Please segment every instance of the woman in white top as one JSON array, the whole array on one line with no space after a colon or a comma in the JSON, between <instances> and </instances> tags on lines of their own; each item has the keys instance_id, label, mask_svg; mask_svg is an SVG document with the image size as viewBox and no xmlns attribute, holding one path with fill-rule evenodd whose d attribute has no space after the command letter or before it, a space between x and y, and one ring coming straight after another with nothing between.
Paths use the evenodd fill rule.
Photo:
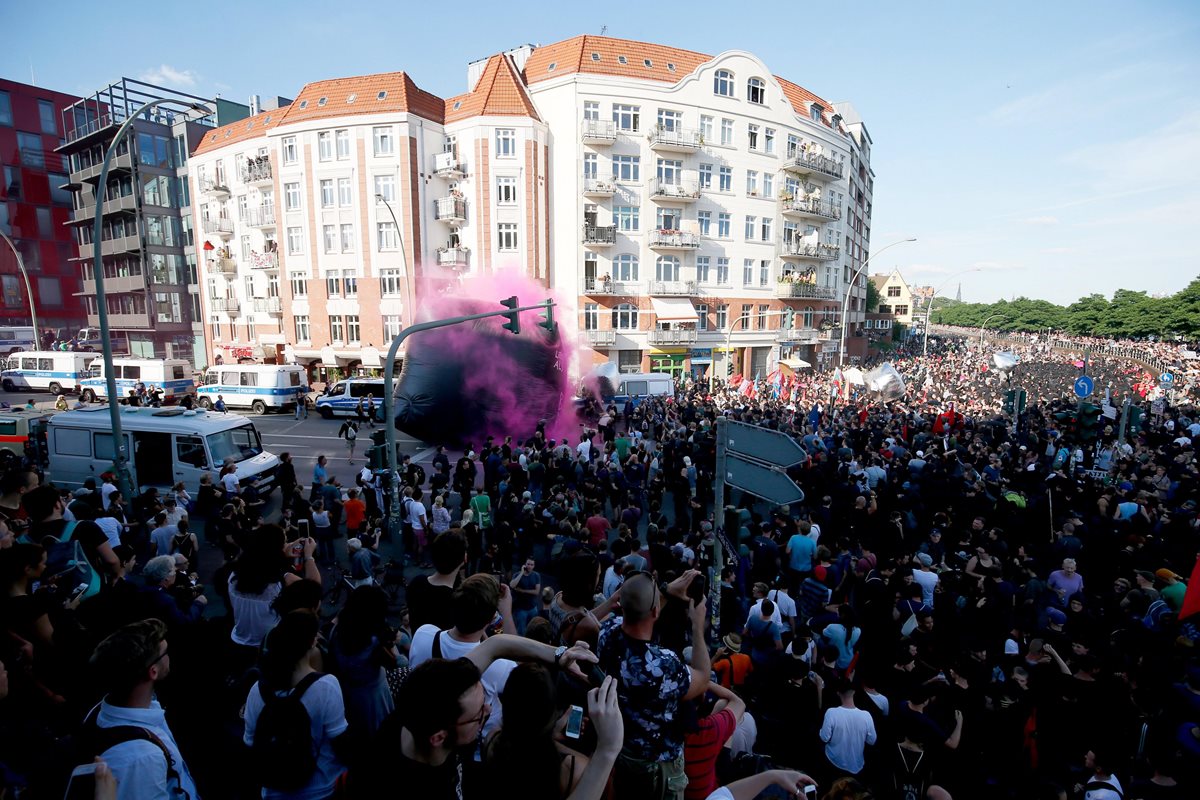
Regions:
<instances>
[{"instance_id":1,"label":"woman in white top","mask_svg":"<svg viewBox=\"0 0 1200 800\"><path fill-rule=\"evenodd\" d=\"M450 513L444 506L444 498L439 494L433 502L430 525L434 537L450 529L451 519Z\"/></svg>"},{"instance_id":2,"label":"woman in white top","mask_svg":"<svg viewBox=\"0 0 1200 800\"><path fill-rule=\"evenodd\" d=\"M332 520L330 512L325 509L323 501L318 500L312 504L311 517L315 526L314 537L318 545L321 561L327 565L332 565L336 563L336 554L334 547L335 532L332 526Z\"/></svg>"},{"instance_id":3,"label":"woman in white top","mask_svg":"<svg viewBox=\"0 0 1200 800\"><path fill-rule=\"evenodd\" d=\"M275 525L264 525L247 538L245 548L234 564L228 580L229 604L235 620L230 639L235 643L248 648L259 648L270 629L278 623L278 616L270 607L284 586L302 579L288 569L291 558L303 558L303 578L321 583L321 575L312 555L317 545L311 537L287 544L282 529Z\"/></svg>"}]
</instances>

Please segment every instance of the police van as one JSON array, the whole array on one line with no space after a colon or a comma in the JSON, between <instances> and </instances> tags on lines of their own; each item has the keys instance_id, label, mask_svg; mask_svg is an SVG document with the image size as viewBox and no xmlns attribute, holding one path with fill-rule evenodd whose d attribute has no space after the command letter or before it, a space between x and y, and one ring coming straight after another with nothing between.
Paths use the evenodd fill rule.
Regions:
<instances>
[{"instance_id":1,"label":"police van","mask_svg":"<svg viewBox=\"0 0 1200 800\"><path fill-rule=\"evenodd\" d=\"M196 393L191 364L183 359L158 359L114 358L113 363L119 401L129 396L129 390L136 389L139 383L147 387L155 386L163 389L163 402L178 402L184 395ZM107 399L107 386L103 359L97 358L91 362L89 376L81 381L81 398L89 403L99 399Z\"/></svg>"},{"instance_id":2,"label":"police van","mask_svg":"<svg viewBox=\"0 0 1200 800\"><path fill-rule=\"evenodd\" d=\"M237 364L212 366L205 373L203 383L197 390L199 406L211 410L220 395L228 408L246 408L257 414L264 414L273 409L284 410L294 409L298 392L302 390L307 394L309 390L306 371L302 366L292 365Z\"/></svg>"},{"instance_id":3,"label":"police van","mask_svg":"<svg viewBox=\"0 0 1200 800\"><path fill-rule=\"evenodd\" d=\"M88 366L97 357L90 353L54 351L33 351L17 353L9 357L7 364L0 376L0 386L7 392L34 390L48 391L57 395L66 391L79 392L82 380L89 376Z\"/></svg>"},{"instance_id":4,"label":"police van","mask_svg":"<svg viewBox=\"0 0 1200 800\"><path fill-rule=\"evenodd\" d=\"M620 375L614 396L603 398L606 403L613 403L620 406L634 397L641 399L649 397L673 397L675 393L674 381L671 375L663 373L633 373Z\"/></svg>"},{"instance_id":5,"label":"police van","mask_svg":"<svg viewBox=\"0 0 1200 800\"><path fill-rule=\"evenodd\" d=\"M39 346L37 333L33 327L11 327L5 326L0 328L0 355L8 356L15 352L25 350L33 350Z\"/></svg>"},{"instance_id":6,"label":"police van","mask_svg":"<svg viewBox=\"0 0 1200 800\"><path fill-rule=\"evenodd\" d=\"M315 403L316 408L323 418L330 419L337 417L352 417L356 415L359 402L364 401L369 395L373 396L376 420L381 422L384 391L384 378L369 378L367 379L350 379L336 382L326 395L319 396ZM398 380L392 386L398 385Z\"/></svg>"},{"instance_id":7,"label":"police van","mask_svg":"<svg viewBox=\"0 0 1200 800\"><path fill-rule=\"evenodd\" d=\"M179 481L195 496L199 491L201 477L208 472L216 480L223 464L235 464L242 486L253 485L263 497L274 488L280 462L277 456L264 450L259 432L248 418L236 415L215 414L199 410L121 406L121 425L125 448L133 475L133 484L140 491L153 486L165 491ZM109 407L96 406L57 414L47 422L48 476L57 486L71 489L80 488L89 477L99 481L102 474L112 469L115 454Z\"/></svg>"},{"instance_id":8,"label":"police van","mask_svg":"<svg viewBox=\"0 0 1200 800\"><path fill-rule=\"evenodd\" d=\"M60 412L52 411L17 408L0 411L0 469L7 470L17 467L25 456L31 455L38 464L45 464L46 427L48 419Z\"/></svg>"}]
</instances>

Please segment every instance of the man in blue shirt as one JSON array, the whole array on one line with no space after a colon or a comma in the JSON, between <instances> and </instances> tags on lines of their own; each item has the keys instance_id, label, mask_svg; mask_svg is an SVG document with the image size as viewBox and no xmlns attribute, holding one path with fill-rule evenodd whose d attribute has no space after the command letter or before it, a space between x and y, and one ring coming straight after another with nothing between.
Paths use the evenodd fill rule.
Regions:
<instances>
[{"instance_id":1,"label":"man in blue shirt","mask_svg":"<svg viewBox=\"0 0 1200 800\"><path fill-rule=\"evenodd\" d=\"M790 538L786 546L786 552L789 557L789 575L794 593L807 575L812 571L817 548L815 542L803 533L797 533Z\"/></svg>"}]
</instances>

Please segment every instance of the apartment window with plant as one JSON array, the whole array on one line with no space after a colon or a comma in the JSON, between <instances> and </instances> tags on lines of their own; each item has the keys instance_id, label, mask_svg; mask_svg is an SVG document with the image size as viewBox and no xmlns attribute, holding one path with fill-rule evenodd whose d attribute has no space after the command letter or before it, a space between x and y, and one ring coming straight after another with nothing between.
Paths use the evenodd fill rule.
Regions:
<instances>
[{"instance_id":1,"label":"apartment window with plant","mask_svg":"<svg viewBox=\"0 0 1200 800\"><path fill-rule=\"evenodd\" d=\"M308 275L300 273L290 273L289 278L290 289L293 298L307 298Z\"/></svg>"},{"instance_id":2,"label":"apartment window with plant","mask_svg":"<svg viewBox=\"0 0 1200 800\"><path fill-rule=\"evenodd\" d=\"M303 238L303 229L300 227L289 227L287 230L287 246L289 255L298 255L304 253Z\"/></svg>"},{"instance_id":3,"label":"apartment window with plant","mask_svg":"<svg viewBox=\"0 0 1200 800\"><path fill-rule=\"evenodd\" d=\"M771 260L760 260L759 265L759 285L764 287L769 285L770 274L771 270Z\"/></svg>"},{"instance_id":4,"label":"apartment window with plant","mask_svg":"<svg viewBox=\"0 0 1200 800\"><path fill-rule=\"evenodd\" d=\"M719 212L717 219L717 239L731 239L731 221L732 215L727 212Z\"/></svg>"},{"instance_id":5,"label":"apartment window with plant","mask_svg":"<svg viewBox=\"0 0 1200 800\"><path fill-rule=\"evenodd\" d=\"M714 75L714 94L719 96L730 97L734 97L734 77L733 73L727 70L718 70Z\"/></svg>"},{"instance_id":6,"label":"apartment window with plant","mask_svg":"<svg viewBox=\"0 0 1200 800\"><path fill-rule=\"evenodd\" d=\"M323 225L323 236L324 252L327 254L332 254L337 252L336 230L334 225Z\"/></svg>"},{"instance_id":7,"label":"apartment window with plant","mask_svg":"<svg viewBox=\"0 0 1200 800\"><path fill-rule=\"evenodd\" d=\"M339 344L344 343L344 324L342 316L332 316L329 318L330 326L331 341Z\"/></svg>"},{"instance_id":8,"label":"apartment window with plant","mask_svg":"<svg viewBox=\"0 0 1200 800\"><path fill-rule=\"evenodd\" d=\"M300 184L296 182L284 184L285 209L289 211L299 210L301 207L301 195Z\"/></svg>"},{"instance_id":9,"label":"apartment window with plant","mask_svg":"<svg viewBox=\"0 0 1200 800\"><path fill-rule=\"evenodd\" d=\"M710 211L697 211L697 217L699 232L701 236L709 236L711 231L711 225L712 217Z\"/></svg>"},{"instance_id":10,"label":"apartment window with plant","mask_svg":"<svg viewBox=\"0 0 1200 800\"><path fill-rule=\"evenodd\" d=\"M640 109L638 106L622 104L614 104L613 109L613 121L618 129L625 132L638 132L640 119Z\"/></svg>"},{"instance_id":11,"label":"apartment window with plant","mask_svg":"<svg viewBox=\"0 0 1200 800\"><path fill-rule=\"evenodd\" d=\"M698 171L699 185L700 190L710 190L712 186L713 164L700 163Z\"/></svg>"},{"instance_id":12,"label":"apartment window with plant","mask_svg":"<svg viewBox=\"0 0 1200 800\"><path fill-rule=\"evenodd\" d=\"M657 125L659 129L663 131L677 131L681 129L683 124L683 116L681 112L665 109L658 109Z\"/></svg>"},{"instance_id":13,"label":"apartment window with plant","mask_svg":"<svg viewBox=\"0 0 1200 800\"><path fill-rule=\"evenodd\" d=\"M499 128L495 130L496 152L496 157L501 158L512 158L516 157L516 133L515 129Z\"/></svg>"},{"instance_id":14,"label":"apartment window with plant","mask_svg":"<svg viewBox=\"0 0 1200 800\"><path fill-rule=\"evenodd\" d=\"M612 328L623 330L637 329L639 322L639 312L637 306L627 303L623 303L614 307L612 313Z\"/></svg>"},{"instance_id":15,"label":"apartment window with plant","mask_svg":"<svg viewBox=\"0 0 1200 800\"><path fill-rule=\"evenodd\" d=\"M395 143L393 135L393 129L389 126L378 126L373 128L373 151L375 156L379 156L390 155L394 153L394 147Z\"/></svg>"},{"instance_id":16,"label":"apartment window with plant","mask_svg":"<svg viewBox=\"0 0 1200 800\"><path fill-rule=\"evenodd\" d=\"M747 85L747 101L761 105L766 103L766 85L763 80L755 77L748 80Z\"/></svg>"},{"instance_id":17,"label":"apartment window with plant","mask_svg":"<svg viewBox=\"0 0 1200 800\"><path fill-rule=\"evenodd\" d=\"M328 161L333 159L333 145L332 132L328 131L322 131L318 133L318 156L320 161Z\"/></svg>"},{"instance_id":18,"label":"apartment window with plant","mask_svg":"<svg viewBox=\"0 0 1200 800\"><path fill-rule=\"evenodd\" d=\"M378 175L374 177L374 187L375 195L386 201L391 202L395 200L395 175Z\"/></svg>"},{"instance_id":19,"label":"apartment window with plant","mask_svg":"<svg viewBox=\"0 0 1200 800\"><path fill-rule=\"evenodd\" d=\"M721 330L726 329L728 326L729 305L725 304L719 304L716 308L716 329Z\"/></svg>"},{"instance_id":20,"label":"apartment window with plant","mask_svg":"<svg viewBox=\"0 0 1200 800\"><path fill-rule=\"evenodd\" d=\"M349 315L345 317L347 332L347 343L354 344L360 343L361 339L360 318L358 315Z\"/></svg>"},{"instance_id":21,"label":"apartment window with plant","mask_svg":"<svg viewBox=\"0 0 1200 800\"><path fill-rule=\"evenodd\" d=\"M294 318L294 331L297 342L308 342L311 340L310 319L308 315L296 315Z\"/></svg>"},{"instance_id":22,"label":"apartment window with plant","mask_svg":"<svg viewBox=\"0 0 1200 800\"><path fill-rule=\"evenodd\" d=\"M283 137L281 144L282 152L282 160L285 165L290 165L298 162L298 152L296 138L295 136Z\"/></svg>"},{"instance_id":23,"label":"apartment window with plant","mask_svg":"<svg viewBox=\"0 0 1200 800\"><path fill-rule=\"evenodd\" d=\"M352 186L350 178L337 178L338 200L339 207L348 208L352 205Z\"/></svg>"},{"instance_id":24,"label":"apartment window with plant","mask_svg":"<svg viewBox=\"0 0 1200 800\"><path fill-rule=\"evenodd\" d=\"M732 192L732 167L723 166L719 168L719 179L718 190L721 192Z\"/></svg>"},{"instance_id":25,"label":"apartment window with plant","mask_svg":"<svg viewBox=\"0 0 1200 800\"><path fill-rule=\"evenodd\" d=\"M710 262L711 260L709 256L697 256L696 261L697 281L702 284L708 284L710 276Z\"/></svg>"},{"instance_id":26,"label":"apartment window with plant","mask_svg":"<svg viewBox=\"0 0 1200 800\"><path fill-rule=\"evenodd\" d=\"M706 331L710 328L708 327L709 319L709 306L706 304L700 304L696 306L697 318L697 331Z\"/></svg>"},{"instance_id":27,"label":"apartment window with plant","mask_svg":"<svg viewBox=\"0 0 1200 800\"><path fill-rule=\"evenodd\" d=\"M517 202L517 177L499 176L496 180L497 205L515 205Z\"/></svg>"},{"instance_id":28,"label":"apartment window with plant","mask_svg":"<svg viewBox=\"0 0 1200 800\"><path fill-rule=\"evenodd\" d=\"M636 156L622 155L615 155L612 159L612 170L613 180L618 182L635 183L640 182L640 157Z\"/></svg>"},{"instance_id":29,"label":"apartment window with plant","mask_svg":"<svg viewBox=\"0 0 1200 800\"><path fill-rule=\"evenodd\" d=\"M380 251L393 251L398 249L398 240L396 226L392 221L377 223L377 249Z\"/></svg>"},{"instance_id":30,"label":"apartment window with plant","mask_svg":"<svg viewBox=\"0 0 1200 800\"><path fill-rule=\"evenodd\" d=\"M754 170L747 170L746 177L746 191L749 196L758 196L758 172Z\"/></svg>"},{"instance_id":31,"label":"apartment window with plant","mask_svg":"<svg viewBox=\"0 0 1200 800\"><path fill-rule=\"evenodd\" d=\"M703 143L711 143L715 141L714 134L714 118L710 115L701 115L700 120L700 135Z\"/></svg>"},{"instance_id":32,"label":"apartment window with plant","mask_svg":"<svg viewBox=\"0 0 1200 800\"><path fill-rule=\"evenodd\" d=\"M350 157L350 144L351 142L349 129L341 129L336 132L336 147L338 160L348 160Z\"/></svg>"},{"instance_id":33,"label":"apartment window with plant","mask_svg":"<svg viewBox=\"0 0 1200 800\"><path fill-rule=\"evenodd\" d=\"M734 124L734 120L723 118L721 121L721 145L728 146L733 146Z\"/></svg>"},{"instance_id":34,"label":"apartment window with plant","mask_svg":"<svg viewBox=\"0 0 1200 800\"><path fill-rule=\"evenodd\" d=\"M639 220L640 212L640 207L636 206L613 206L613 217L614 223L619 230L635 232L640 229L640 224Z\"/></svg>"},{"instance_id":35,"label":"apartment window with plant","mask_svg":"<svg viewBox=\"0 0 1200 800\"><path fill-rule=\"evenodd\" d=\"M341 252L346 253L354 252L354 228L353 224L340 224L340 240Z\"/></svg>"},{"instance_id":36,"label":"apartment window with plant","mask_svg":"<svg viewBox=\"0 0 1200 800\"><path fill-rule=\"evenodd\" d=\"M599 330L599 305L596 303L586 303L583 310L584 326L584 330Z\"/></svg>"},{"instance_id":37,"label":"apartment window with plant","mask_svg":"<svg viewBox=\"0 0 1200 800\"><path fill-rule=\"evenodd\" d=\"M402 328L401 315L385 315L382 317L385 341L390 342L400 335Z\"/></svg>"},{"instance_id":38,"label":"apartment window with plant","mask_svg":"<svg viewBox=\"0 0 1200 800\"><path fill-rule=\"evenodd\" d=\"M518 250L517 231L517 223L499 223L497 227L498 239L498 251L503 252L514 252Z\"/></svg>"}]
</instances>

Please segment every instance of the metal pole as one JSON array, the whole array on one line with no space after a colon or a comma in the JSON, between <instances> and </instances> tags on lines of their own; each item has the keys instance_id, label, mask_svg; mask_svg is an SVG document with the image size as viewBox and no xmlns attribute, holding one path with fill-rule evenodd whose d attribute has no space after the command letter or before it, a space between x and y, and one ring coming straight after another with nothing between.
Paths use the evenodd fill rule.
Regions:
<instances>
[{"instance_id":1,"label":"metal pole","mask_svg":"<svg viewBox=\"0 0 1200 800\"><path fill-rule=\"evenodd\" d=\"M405 308L408 325L414 324L416 315L415 302L415 277L409 268L404 248L404 242L400 225L389 201L380 194L376 194L376 198L385 205L396 227L400 255L406 278L406 289L407 295Z\"/></svg>"},{"instance_id":2,"label":"metal pole","mask_svg":"<svg viewBox=\"0 0 1200 800\"><path fill-rule=\"evenodd\" d=\"M16 259L17 267L23 278L29 300L32 325L34 329L34 350L40 350L40 329L36 312L34 298L28 274L23 262L23 258L13 241L0 230L0 236L12 250Z\"/></svg>"},{"instance_id":3,"label":"metal pole","mask_svg":"<svg viewBox=\"0 0 1200 800\"><path fill-rule=\"evenodd\" d=\"M923 348L922 354L924 358L927 354L928 339L929 335L931 309L932 301L949 282L954 278L969 272L976 272L981 271L981 267L976 267L957 272L948 277L940 286L931 293L927 302L927 310L925 318L925 326Z\"/></svg>"},{"instance_id":4,"label":"metal pole","mask_svg":"<svg viewBox=\"0 0 1200 800\"><path fill-rule=\"evenodd\" d=\"M872 259L890 248L903 243L909 243L917 241L915 237L899 240L888 245L868 257L856 270L852 275L844 295L840 320L841 326L839 349L839 367L844 366L845 354L846 326L846 316L848 312L848 302L850 294L856 281L870 263Z\"/></svg>"},{"instance_id":5,"label":"metal pole","mask_svg":"<svg viewBox=\"0 0 1200 800\"><path fill-rule=\"evenodd\" d=\"M413 324L403 330L391 343L384 366L384 388L383 411L387 445L386 462L390 480L390 489L393 493L398 484L396 428L394 418L394 364L400 346L411 334L475 320L534 310L547 309L556 305L552 299L538 304L456 317ZM389 495L388 529L392 536L398 535L401 527L400 505Z\"/></svg>"},{"instance_id":6,"label":"metal pole","mask_svg":"<svg viewBox=\"0 0 1200 800\"><path fill-rule=\"evenodd\" d=\"M980 347L982 347L984 343L984 338L986 331L987 322L995 318L1007 318L1007 316L1002 314L993 314L986 318L981 325L980 338Z\"/></svg>"},{"instance_id":7,"label":"metal pole","mask_svg":"<svg viewBox=\"0 0 1200 800\"><path fill-rule=\"evenodd\" d=\"M735 319L729 326L726 337L725 360L726 373L728 369L730 355L732 334L738 323L748 319L752 316L759 316L756 312L755 314L744 314ZM766 311L762 316L782 316L786 314L786 310ZM710 370L709 388L710 394L714 387L714 370Z\"/></svg>"},{"instance_id":8,"label":"metal pole","mask_svg":"<svg viewBox=\"0 0 1200 800\"><path fill-rule=\"evenodd\" d=\"M716 451L714 511L713 528L714 533L713 556L714 579L710 577L710 594L716 598L716 603L712 608L713 617L712 621L713 639L720 634L718 632L722 610L720 606L720 577L725 564L721 536L724 527L725 509L725 481L727 465L727 450L726 446L727 428L727 420L723 414L716 419Z\"/></svg>"},{"instance_id":9,"label":"metal pole","mask_svg":"<svg viewBox=\"0 0 1200 800\"><path fill-rule=\"evenodd\" d=\"M181 104L179 99L156 99L144 104L128 116L119 128L106 149L95 192L95 212L93 234L93 266L102 350L111 425L114 442L114 468L117 476L119 492L130 502L133 496L128 465L128 455L123 437L120 415L120 399L117 392L107 308L102 253L103 209L107 187L107 179L112 157L118 145L135 121L150 109L159 105L172 103ZM201 104L190 104L188 108L210 114L214 112Z\"/></svg>"}]
</instances>

